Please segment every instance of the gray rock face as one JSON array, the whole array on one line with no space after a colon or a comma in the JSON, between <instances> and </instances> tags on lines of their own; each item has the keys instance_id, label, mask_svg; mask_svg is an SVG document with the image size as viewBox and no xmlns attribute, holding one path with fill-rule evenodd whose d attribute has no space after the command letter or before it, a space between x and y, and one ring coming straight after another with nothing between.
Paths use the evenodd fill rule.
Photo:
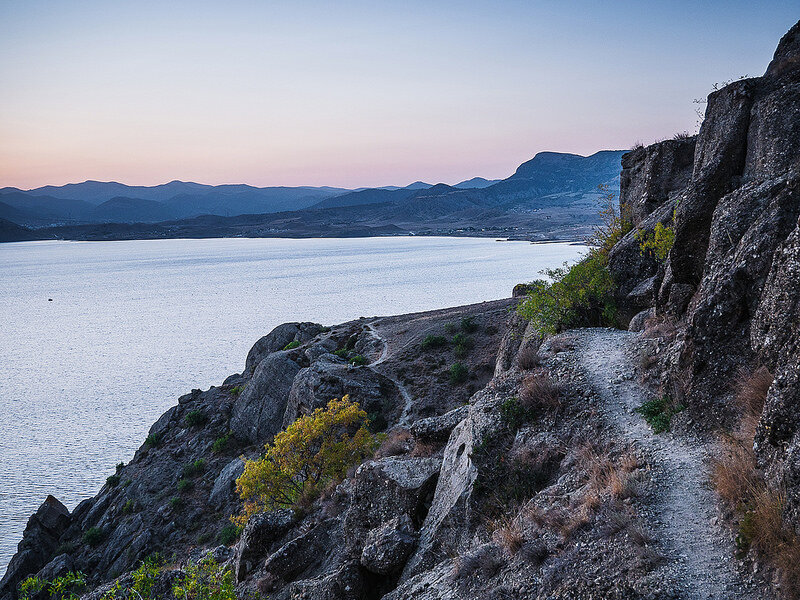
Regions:
<instances>
[{"instance_id":1,"label":"gray rock face","mask_svg":"<svg viewBox=\"0 0 800 600\"><path fill-rule=\"evenodd\" d=\"M696 138L691 137L686 139L668 140L624 154L622 158L622 171L620 175L620 203L627 207L628 214L634 224L638 226L645 218L668 200L683 191L690 179L692 172Z\"/></svg>"},{"instance_id":2,"label":"gray rock face","mask_svg":"<svg viewBox=\"0 0 800 600\"><path fill-rule=\"evenodd\" d=\"M259 444L265 443L281 429L288 399L295 377L301 368L292 358L291 352L278 351L270 354L261 360L255 370L252 377L234 404L231 417L231 429L240 439Z\"/></svg>"},{"instance_id":3,"label":"gray rock face","mask_svg":"<svg viewBox=\"0 0 800 600\"><path fill-rule=\"evenodd\" d=\"M40 570L48 563L57 546L59 537L69 526L71 522L70 514L66 507L53 496L48 496L36 513L30 517L23 534L23 539L19 544L17 554L11 559L4 576L0 583L0 597L7 595L16 598L18 584L27 576Z\"/></svg>"},{"instance_id":4,"label":"gray rock face","mask_svg":"<svg viewBox=\"0 0 800 600\"><path fill-rule=\"evenodd\" d=\"M469 412L469 407L465 405L452 410L440 416L418 420L411 425L410 430L416 439L424 441L440 441L448 439L451 433L456 426L468 416Z\"/></svg>"},{"instance_id":5,"label":"gray rock face","mask_svg":"<svg viewBox=\"0 0 800 600\"><path fill-rule=\"evenodd\" d=\"M389 421L393 413L399 416L400 405L396 386L387 378L366 367L353 367L339 361L325 360L324 356L310 366L299 371L291 387L282 417L282 426L285 428L303 414L307 414L317 408L326 406L330 400L349 395L351 400L356 402L368 413L378 412L386 416Z\"/></svg>"},{"instance_id":6,"label":"gray rock face","mask_svg":"<svg viewBox=\"0 0 800 600\"><path fill-rule=\"evenodd\" d=\"M655 316L655 312L654 308L650 308L642 311L636 314L631 320L627 329L632 332L638 332L644 330L645 322L651 317Z\"/></svg>"},{"instance_id":7,"label":"gray rock face","mask_svg":"<svg viewBox=\"0 0 800 600\"><path fill-rule=\"evenodd\" d=\"M406 514L393 519L381 527L373 529L368 533L360 561L363 566L373 573L387 575L400 570L415 546L417 541L417 536L413 529L411 521Z\"/></svg>"},{"instance_id":8,"label":"gray rock face","mask_svg":"<svg viewBox=\"0 0 800 600\"><path fill-rule=\"evenodd\" d=\"M237 582L241 582L256 566L256 561L266 555L274 544L289 530L296 520L294 511L286 509L254 515L249 520L240 538L235 547L233 561L234 576Z\"/></svg>"},{"instance_id":9,"label":"gray rock face","mask_svg":"<svg viewBox=\"0 0 800 600\"><path fill-rule=\"evenodd\" d=\"M270 354L281 350L291 342L298 341L302 343L311 339L321 331L322 327L318 324L307 322L299 323L285 323L278 326L269 333L258 340L251 349L247 356L245 368L243 375L248 376L252 375L259 363Z\"/></svg>"},{"instance_id":10,"label":"gray rock face","mask_svg":"<svg viewBox=\"0 0 800 600\"><path fill-rule=\"evenodd\" d=\"M244 472L244 463L240 458L236 458L229 463L220 473L215 481L211 492L209 496L209 504L215 507L220 508L223 504L229 500L234 491L234 486L236 479Z\"/></svg>"},{"instance_id":11,"label":"gray rock face","mask_svg":"<svg viewBox=\"0 0 800 600\"><path fill-rule=\"evenodd\" d=\"M623 157L622 197L632 203L639 226L648 227L655 218L664 218L679 197L675 218L675 241L663 269L636 258L634 241L626 238L612 250L610 265L628 309L639 311L655 307L656 313L686 324L685 334L676 341L673 379L687 387L688 407L700 418L711 423L731 418L734 411L725 401L739 365L765 365L775 376L756 437L756 453L774 485L788 489L785 515L800 530L800 418L799 332L800 304L800 92L800 22L783 37L765 76L735 82L711 94L694 152L691 176L680 192L685 170L660 167L655 158L669 148L664 143ZM664 176L675 184L658 184ZM671 162L683 166L683 156ZM648 164L646 154L655 159Z\"/></svg>"}]
</instances>

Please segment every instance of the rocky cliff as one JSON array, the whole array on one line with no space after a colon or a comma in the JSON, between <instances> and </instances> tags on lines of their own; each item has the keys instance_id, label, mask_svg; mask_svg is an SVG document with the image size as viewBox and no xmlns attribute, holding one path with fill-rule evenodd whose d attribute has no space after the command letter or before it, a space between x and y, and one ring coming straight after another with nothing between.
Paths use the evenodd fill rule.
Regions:
<instances>
[{"instance_id":1,"label":"rocky cliff","mask_svg":"<svg viewBox=\"0 0 800 600\"><path fill-rule=\"evenodd\" d=\"M737 370L770 374L755 433L745 438L776 509L778 524L800 532L800 354L800 190L800 22L783 37L765 76L736 82L712 94L699 136L662 142L622 156L622 209L633 228L609 252L619 314L631 331L583 328L545 338L512 311L520 298L422 314L360 320L329 328L311 323L282 325L256 343L242 371L208 391L194 390L160 418L129 465L121 465L98 495L69 512L52 497L34 514L0 587L1 600L16 599L21 581L32 573L48 580L78 569L87 576L87 600L133 585L130 572L155 551L166 558L149 597L173 598L172 584L204 556L211 556L233 575L236 597L333 599L578 598L767 598L800 594L796 580L778 577L748 545L755 538L752 529L729 530L730 517L708 487L707 463L722 453L715 434L730 436L741 415L732 398ZM239 536L227 518L241 509L233 487L244 458L258 456L264 444L298 417L347 393L389 437L379 450L313 502L253 516ZM657 253L643 248L643 240L656 231L669 232ZM467 366L467 379L448 376L456 360ZM787 532L777 540L789 550L800 546ZM776 572L796 573L783 564Z\"/></svg>"}]
</instances>

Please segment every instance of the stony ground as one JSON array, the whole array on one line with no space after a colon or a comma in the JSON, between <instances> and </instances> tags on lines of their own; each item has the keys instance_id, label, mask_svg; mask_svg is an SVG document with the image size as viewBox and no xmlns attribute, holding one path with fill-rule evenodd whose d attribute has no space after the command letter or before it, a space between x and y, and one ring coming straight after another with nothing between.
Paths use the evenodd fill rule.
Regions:
<instances>
[{"instance_id":1,"label":"stony ground","mask_svg":"<svg viewBox=\"0 0 800 600\"><path fill-rule=\"evenodd\" d=\"M636 380L634 365L642 343L639 336L624 331L607 329L584 329L571 332L575 357L585 373L588 382L599 397L601 411L633 445L646 453L652 470L650 476L656 491L653 502L642 509L667 562L661 567L662 575L682 598L693 600L740 598L752 599L769 597L765 590L750 578L742 577L731 533L721 526L715 495L709 486L707 462L715 449L714 442L692 437L679 436L666 432L656 436L635 409L651 396Z\"/></svg>"}]
</instances>

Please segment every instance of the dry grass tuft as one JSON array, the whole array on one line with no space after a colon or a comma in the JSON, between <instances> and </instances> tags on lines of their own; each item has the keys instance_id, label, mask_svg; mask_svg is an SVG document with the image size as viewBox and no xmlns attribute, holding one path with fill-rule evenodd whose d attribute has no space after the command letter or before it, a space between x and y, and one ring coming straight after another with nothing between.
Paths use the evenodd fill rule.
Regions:
<instances>
[{"instance_id":1,"label":"dry grass tuft","mask_svg":"<svg viewBox=\"0 0 800 600\"><path fill-rule=\"evenodd\" d=\"M495 548L488 543L476 549L457 558L454 563L453 578L456 580L467 579L479 574L486 578L493 576L504 566L504 562Z\"/></svg>"},{"instance_id":2,"label":"dry grass tuft","mask_svg":"<svg viewBox=\"0 0 800 600\"><path fill-rule=\"evenodd\" d=\"M519 516L515 518L498 520L490 523L490 529L492 529L492 541L505 551L507 555L512 556L516 555L525 542L525 538L522 526Z\"/></svg>"},{"instance_id":3,"label":"dry grass tuft","mask_svg":"<svg viewBox=\"0 0 800 600\"><path fill-rule=\"evenodd\" d=\"M541 358L538 352L538 348L531 344L527 344L519 351L518 360L519 367L523 370L531 370L541 365Z\"/></svg>"},{"instance_id":4,"label":"dry grass tuft","mask_svg":"<svg viewBox=\"0 0 800 600\"><path fill-rule=\"evenodd\" d=\"M529 411L548 411L558 409L561 405L560 397L561 395L561 387L551 379L547 373L543 371L537 371L527 376L523 381L520 389L519 400L523 408Z\"/></svg>"},{"instance_id":5,"label":"dry grass tuft","mask_svg":"<svg viewBox=\"0 0 800 600\"><path fill-rule=\"evenodd\" d=\"M735 384L735 399L744 414L758 417L762 414L768 391L772 384L773 380L773 376L766 367L761 366L753 371L742 369L740 371Z\"/></svg>"},{"instance_id":6,"label":"dry grass tuft","mask_svg":"<svg viewBox=\"0 0 800 600\"><path fill-rule=\"evenodd\" d=\"M670 341L676 337L677 333L677 328L673 322L664 316L657 316L655 317L651 317L646 320L644 325L643 336L651 338L661 338Z\"/></svg>"},{"instance_id":7,"label":"dry grass tuft","mask_svg":"<svg viewBox=\"0 0 800 600\"><path fill-rule=\"evenodd\" d=\"M773 377L766 368L761 367L751 372L741 371L735 386L735 399L742 411L742 418L736 430L722 439L722 454L712 464L711 480L721 499L727 506L738 514L739 526L738 544L741 552L753 551L763 560L773 566L781 583L781 596L791 600L800 599L800 537L783 519L785 496L782 490L773 489L767 483L757 465L753 448L754 435Z\"/></svg>"},{"instance_id":8,"label":"dry grass tuft","mask_svg":"<svg viewBox=\"0 0 800 600\"><path fill-rule=\"evenodd\" d=\"M551 339L548 344L549 348L552 353L559 353L567 351L570 351L574 349L574 339L571 337L557 337Z\"/></svg>"},{"instance_id":9,"label":"dry grass tuft","mask_svg":"<svg viewBox=\"0 0 800 600\"><path fill-rule=\"evenodd\" d=\"M408 455L412 457L429 457L434 455L437 451L441 449L442 445L432 442L427 442L417 441Z\"/></svg>"},{"instance_id":10,"label":"dry grass tuft","mask_svg":"<svg viewBox=\"0 0 800 600\"><path fill-rule=\"evenodd\" d=\"M408 453L412 448L414 440L413 435L407 430L402 428L398 428L392 430L378 449L375 454L376 459L385 457L402 455Z\"/></svg>"}]
</instances>

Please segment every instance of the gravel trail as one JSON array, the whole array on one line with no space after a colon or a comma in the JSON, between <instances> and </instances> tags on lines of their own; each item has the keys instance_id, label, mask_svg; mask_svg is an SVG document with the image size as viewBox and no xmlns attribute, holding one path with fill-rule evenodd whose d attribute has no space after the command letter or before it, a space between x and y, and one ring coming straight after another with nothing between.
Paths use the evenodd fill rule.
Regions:
<instances>
[{"instance_id":1,"label":"gravel trail","mask_svg":"<svg viewBox=\"0 0 800 600\"><path fill-rule=\"evenodd\" d=\"M744 581L738 570L731 535L719 523L715 496L709 485L707 461L715 446L696 439L686 440L669 433L654 434L640 415L633 411L647 399L647 393L634 378L633 358L636 354L638 336L624 331L604 329L587 329L574 332L577 359L594 391L600 397L602 409L608 417L633 444L646 452L653 467L652 477L656 491L654 498L643 510L665 557L664 575L673 585L677 597L689 600L769 598L751 583Z\"/></svg>"}]
</instances>

